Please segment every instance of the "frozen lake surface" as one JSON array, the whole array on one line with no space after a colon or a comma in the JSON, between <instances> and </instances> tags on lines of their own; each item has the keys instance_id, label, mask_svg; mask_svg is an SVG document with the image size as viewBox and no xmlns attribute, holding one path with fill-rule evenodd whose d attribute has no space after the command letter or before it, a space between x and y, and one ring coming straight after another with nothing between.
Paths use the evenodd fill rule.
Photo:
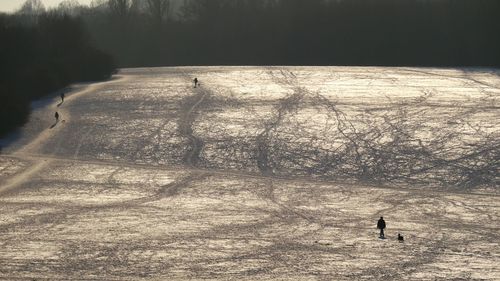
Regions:
<instances>
[{"instance_id":1,"label":"frozen lake surface","mask_svg":"<svg viewBox=\"0 0 500 281\"><path fill-rule=\"evenodd\" d=\"M58 97L39 102L28 124L5 144L0 156L0 280L161 280L184 279L301 280L500 280L500 195L499 191L500 127L500 71L487 69L387 68L371 67L184 67L173 68L123 69L112 81L72 87L62 104ZM388 225L385 240L378 239L376 221L383 215ZM403 244L396 241L398 232L405 236ZM56 110L62 116L56 124L53 116ZM201 83L198 88L192 87L195 76Z\"/></svg>"}]
</instances>

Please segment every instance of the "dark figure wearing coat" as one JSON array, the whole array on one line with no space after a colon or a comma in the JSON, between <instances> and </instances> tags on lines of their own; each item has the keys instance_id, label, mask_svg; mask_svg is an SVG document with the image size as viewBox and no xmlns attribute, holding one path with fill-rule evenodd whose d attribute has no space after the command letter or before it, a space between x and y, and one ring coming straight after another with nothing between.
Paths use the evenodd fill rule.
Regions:
<instances>
[{"instance_id":1,"label":"dark figure wearing coat","mask_svg":"<svg viewBox=\"0 0 500 281\"><path fill-rule=\"evenodd\" d=\"M385 227L386 229L386 224L383 218L384 217L380 217L380 219L379 219L377 224L377 228L380 229L380 238L384 238L385 237L384 232Z\"/></svg>"}]
</instances>

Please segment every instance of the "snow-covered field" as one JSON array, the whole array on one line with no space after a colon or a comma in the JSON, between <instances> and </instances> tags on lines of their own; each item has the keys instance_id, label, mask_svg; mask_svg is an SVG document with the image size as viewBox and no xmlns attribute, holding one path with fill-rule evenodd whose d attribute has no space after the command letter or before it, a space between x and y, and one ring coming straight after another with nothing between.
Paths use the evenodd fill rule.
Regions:
<instances>
[{"instance_id":1,"label":"snow-covered field","mask_svg":"<svg viewBox=\"0 0 500 281\"><path fill-rule=\"evenodd\" d=\"M113 81L73 87L61 105L57 97L39 103L29 122L20 133L5 142L0 159L0 280L161 280L184 279L308 280L500 280L500 195L499 191L500 127L500 71L487 69L374 68L364 67L188 67L178 68L124 69ZM388 225L385 240L378 239L376 221L383 215ZM201 87L193 88L193 77L200 79ZM54 125L54 111L61 113L60 121ZM403 244L396 240L397 232L405 236Z\"/></svg>"}]
</instances>

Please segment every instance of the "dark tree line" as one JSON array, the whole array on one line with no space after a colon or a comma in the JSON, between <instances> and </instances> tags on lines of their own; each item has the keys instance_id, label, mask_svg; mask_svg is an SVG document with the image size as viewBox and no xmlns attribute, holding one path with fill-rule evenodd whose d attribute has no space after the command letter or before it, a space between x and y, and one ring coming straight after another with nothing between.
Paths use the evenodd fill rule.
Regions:
<instances>
[{"instance_id":1,"label":"dark tree line","mask_svg":"<svg viewBox=\"0 0 500 281\"><path fill-rule=\"evenodd\" d=\"M45 96L74 82L81 81L99 80L108 78L114 69L114 64L111 56L97 49L91 45L89 36L81 20L67 15L53 12L52 13L20 13L16 15L0 15L0 136L4 135L10 131L26 122L30 112L30 101Z\"/></svg>"},{"instance_id":2,"label":"dark tree line","mask_svg":"<svg viewBox=\"0 0 500 281\"><path fill-rule=\"evenodd\" d=\"M286 0L110 0L81 11L97 44L115 56L120 66L199 65L241 64L260 65L382 65L445 66L500 66L500 1L495 0Z\"/></svg>"}]
</instances>

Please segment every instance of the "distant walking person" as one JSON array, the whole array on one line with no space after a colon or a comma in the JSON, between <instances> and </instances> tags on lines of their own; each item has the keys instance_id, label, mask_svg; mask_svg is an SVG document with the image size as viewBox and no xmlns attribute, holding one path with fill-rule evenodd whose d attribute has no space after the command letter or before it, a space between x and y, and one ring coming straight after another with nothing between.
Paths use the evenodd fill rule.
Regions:
<instances>
[{"instance_id":1,"label":"distant walking person","mask_svg":"<svg viewBox=\"0 0 500 281\"><path fill-rule=\"evenodd\" d=\"M54 116L56 120L56 124L58 122L59 118L59 113L57 112L56 111Z\"/></svg>"},{"instance_id":2,"label":"distant walking person","mask_svg":"<svg viewBox=\"0 0 500 281\"><path fill-rule=\"evenodd\" d=\"M61 101L58 105L57 103L57 107L61 106L64 102L65 95L64 92L61 92L60 97L61 97Z\"/></svg>"},{"instance_id":3,"label":"distant walking person","mask_svg":"<svg viewBox=\"0 0 500 281\"><path fill-rule=\"evenodd\" d=\"M195 89L198 85L198 79L196 78L195 77L193 81L194 83L194 87Z\"/></svg>"},{"instance_id":4,"label":"distant walking person","mask_svg":"<svg viewBox=\"0 0 500 281\"><path fill-rule=\"evenodd\" d=\"M380 219L379 219L377 224L377 228L380 229L380 238L385 238L384 231L385 227L386 229L386 224L383 218L384 217L380 217Z\"/></svg>"}]
</instances>

